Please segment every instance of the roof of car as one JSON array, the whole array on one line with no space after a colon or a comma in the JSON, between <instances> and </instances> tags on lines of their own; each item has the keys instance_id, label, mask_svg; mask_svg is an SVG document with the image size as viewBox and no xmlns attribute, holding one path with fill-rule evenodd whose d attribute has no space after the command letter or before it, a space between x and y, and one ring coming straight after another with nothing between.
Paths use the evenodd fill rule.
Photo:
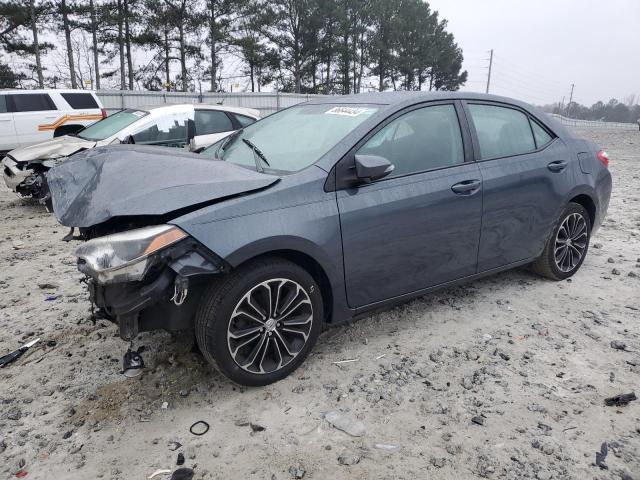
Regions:
<instances>
[{"instance_id":1,"label":"roof of car","mask_svg":"<svg viewBox=\"0 0 640 480\"><path fill-rule=\"evenodd\" d=\"M136 106L126 107L129 109L145 110L150 112L155 111L162 110L166 112L175 111L180 111L186 108L193 108L209 110L219 110L257 117L261 116L259 110L246 107L229 106L214 104L204 104L198 103L194 104L186 103L181 104L172 104L152 105Z\"/></svg>"},{"instance_id":2,"label":"roof of car","mask_svg":"<svg viewBox=\"0 0 640 480\"><path fill-rule=\"evenodd\" d=\"M88 93L95 94L95 91L91 90L75 89L55 89L49 88L51 89L0 89L0 93L23 94L51 93Z\"/></svg>"},{"instance_id":3,"label":"roof of car","mask_svg":"<svg viewBox=\"0 0 640 480\"><path fill-rule=\"evenodd\" d=\"M459 99L490 100L528 106L525 102L506 97L483 93L462 91L387 91L383 92L371 92L348 95L338 95L322 97L316 97L307 103L337 103L344 104L348 103L355 104L364 103L368 104L391 105L450 99Z\"/></svg>"}]
</instances>

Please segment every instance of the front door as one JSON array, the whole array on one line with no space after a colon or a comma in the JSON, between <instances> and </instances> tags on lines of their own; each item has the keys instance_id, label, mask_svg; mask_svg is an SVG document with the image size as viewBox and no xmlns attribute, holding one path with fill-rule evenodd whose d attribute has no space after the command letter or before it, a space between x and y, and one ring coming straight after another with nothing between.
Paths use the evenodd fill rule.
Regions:
<instances>
[{"instance_id":1,"label":"front door","mask_svg":"<svg viewBox=\"0 0 640 480\"><path fill-rule=\"evenodd\" d=\"M504 105L469 102L466 107L472 122L478 153L478 160L483 182L483 222L478 260L479 273L530 259L540 254L551 231L559 208L571 186L571 164L568 149L563 142L522 110Z\"/></svg>"},{"instance_id":2,"label":"front door","mask_svg":"<svg viewBox=\"0 0 640 480\"><path fill-rule=\"evenodd\" d=\"M339 190L337 195L342 235L346 286L349 306L356 308L461 278L476 273L478 245L481 225L482 201L482 183L477 163L467 161L457 110L453 102L415 108L392 119L366 140L356 153L382 156L394 164L395 170L388 176L372 183ZM347 157L344 162L352 162L354 157Z\"/></svg>"}]
</instances>

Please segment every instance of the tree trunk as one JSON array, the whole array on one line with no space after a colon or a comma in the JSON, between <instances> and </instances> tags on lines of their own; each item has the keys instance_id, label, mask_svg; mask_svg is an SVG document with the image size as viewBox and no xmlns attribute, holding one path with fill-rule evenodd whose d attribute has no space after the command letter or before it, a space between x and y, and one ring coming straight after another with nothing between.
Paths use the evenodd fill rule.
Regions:
<instances>
[{"instance_id":1,"label":"tree trunk","mask_svg":"<svg viewBox=\"0 0 640 480\"><path fill-rule=\"evenodd\" d=\"M294 48L294 72L295 92L300 94L301 90L301 66L299 48L297 42Z\"/></svg>"},{"instance_id":2,"label":"tree trunk","mask_svg":"<svg viewBox=\"0 0 640 480\"><path fill-rule=\"evenodd\" d=\"M30 11L31 23L33 38L33 43L34 51L35 55L36 67L38 78L39 87L44 89L44 81L40 55L37 26L37 21L35 11L34 0L30 0L30 6L29 4Z\"/></svg>"},{"instance_id":3,"label":"tree trunk","mask_svg":"<svg viewBox=\"0 0 640 480\"><path fill-rule=\"evenodd\" d=\"M169 61L170 63L169 57L170 53L168 36L169 32L165 22L164 29L164 42L163 46L164 46L165 57L164 61L165 71L165 85L166 91L170 91L171 87L170 76L170 66Z\"/></svg>"},{"instance_id":4,"label":"tree trunk","mask_svg":"<svg viewBox=\"0 0 640 480\"><path fill-rule=\"evenodd\" d=\"M98 90L100 89L99 57L98 49L97 36L97 24L95 7L94 0L90 0L91 27L92 33L92 39L93 51L95 74L96 81L95 85L95 89Z\"/></svg>"},{"instance_id":5,"label":"tree trunk","mask_svg":"<svg viewBox=\"0 0 640 480\"><path fill-rule=\"evenodd\" d=\"M346 31L343 36L342 55L342 72L343 76L342 81L342 93L346 94L350 93L350 80L349 75L350 71L349 48L349 35Z\"/></svg>"},{"instance_id":6,"label":"tree trunk","mask_svg":"<svg viewBox=\"0 0 640 480\"><path fill-rule=\"evenodd\" d=\"M128 76L129 89L132 90L134 89L134 74L132 61L131 46L131 36L129 22L129 4L128 0L124 0L124 15L125 35L126 53Z\"/></svg>"},{"instance_id":7,"label":"tree trunk","mask_svg":"<svg viewBox=\"0 0 640 480\"><path fill-rule=\"evenodd\" d=\"M184 25L181 21L179 24L179 32L180 54L181 69L182 83L182 91L187 93L188 89L187 78L186 55L186 50L184 30Z\"/></svg>"},{"instance_id":8,"label":"tree trunk","mask_svg":"<svg viewBox=\"0 0 640 480\"><path fill-rule=\"evenodd\" d=\"M217 42L215 3L216 1L212 0L209 5L210 13L209 21L210 21L209 28L210 26L210 38L211 48L210 52L211 56L211 65L210 69L211 79L211 83L210 92L217 92L217 54L216 50Z\"/></svg>"},{"instance_id":9,"label":"tree trunk","mask_svg":"<svg viewBox=\"0 0 640 480\"><path fill-rule=\"evenodd\" d=\"M125 71L124 41L123 34L123 11L122 0L117 0L118 24L118 37L120 68L120 90L126 90Z\"/></svg>"},{"instance_id":10,"label":"tree trunk","mask_svg":"<svg viewBox=\"0 0 640 480\"><path fill-rule=\"evenodd\" d=\"M61 4L60 4L63 23L63 27L65 36L66 45L70 76L71 78L71 85L73 89L77 88L76 76L75 71L73 54L71 40L71 33L69 24L67 7L66 0L61 0Z\"/></svg>"},{"instance_id":11,"label":"tree trunk","mask_svg":"<svg viewBox=\"0 0 640 480\"><path fill-rule=\"evenodd\" d=\"M384 86L385 70L383 57L382 50L380 50L379 63L378 67L379 71L379 90L381 93L384 89Z\"/></svg>"}]
</instances>

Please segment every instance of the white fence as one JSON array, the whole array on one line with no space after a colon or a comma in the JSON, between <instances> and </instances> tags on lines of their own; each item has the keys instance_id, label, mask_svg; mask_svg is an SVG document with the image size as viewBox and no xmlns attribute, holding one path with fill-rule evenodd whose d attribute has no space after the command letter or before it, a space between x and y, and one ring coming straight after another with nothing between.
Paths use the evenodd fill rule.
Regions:
<instances>
[{"instance_id":1,"label":"white fence","mask_svg":"<svg viewBox=\"0 0 640 480\"><path fill-rule=\"evenodd\" d=\"M228 106L234 106L254 108L260 111L262 117L284 108L322 96L313 94L269 93L206 93L146 91L98 90L97 94L106 109L111 110L165 104L195 103L214 104L222 104Z\"/></svg>"},{"instance_id":2,"label":"white fence","mask_svg":"<svg viewBox=\"0 0 640 480\"><path fill-rule=\"evenodd\" d=\"M576 127L581 127L611 129L638 129L638 125L633 123L623 123L613 122L593 121L568 118L558 114L549 114L564 125Z\"/></svg>"}]
</instances>

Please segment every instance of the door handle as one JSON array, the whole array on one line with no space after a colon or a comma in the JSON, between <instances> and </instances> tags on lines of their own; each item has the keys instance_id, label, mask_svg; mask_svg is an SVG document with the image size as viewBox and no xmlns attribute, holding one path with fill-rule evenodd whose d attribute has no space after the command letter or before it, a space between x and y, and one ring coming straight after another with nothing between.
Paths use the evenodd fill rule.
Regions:
<instances>
[{"instance_id":1,"label":"door handle","mask_svg":"<svg viewBox=\"0 0 640 480\"><path fill-rule=\"evenodd\" d=\"M567 166L568 165L566 161L562 160L558 160L550 163L547 166L548 169L553 172L560 172L564 170Z\"/></svg>"},{"instance_id":2,"label":"door handle","mask_svg":"<svg viewBox=\"0 0 640 480\"><path fill-rule=\"evenodd\" d=\"M472 180L467 180L454 184L451 188L452 191L457 194L465 194L469 195L475 193L480 187L482 181L475 179L470 179Z\"/></svg>"}]
</instances>

